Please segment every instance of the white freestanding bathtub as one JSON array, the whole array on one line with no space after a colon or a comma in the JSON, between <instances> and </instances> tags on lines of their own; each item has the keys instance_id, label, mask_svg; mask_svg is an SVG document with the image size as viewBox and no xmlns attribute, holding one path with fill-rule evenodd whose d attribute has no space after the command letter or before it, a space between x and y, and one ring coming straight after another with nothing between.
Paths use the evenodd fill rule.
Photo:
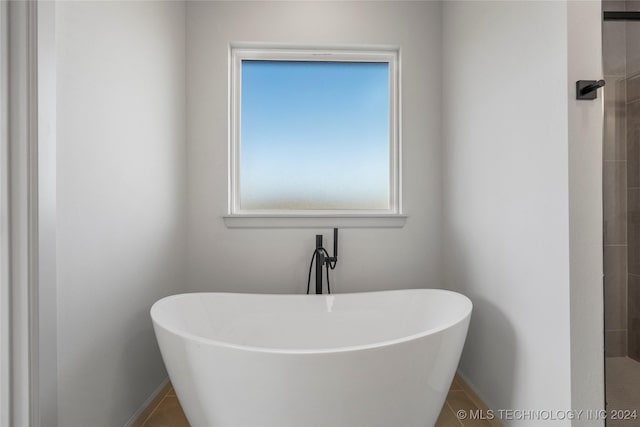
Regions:
<instances>
[{"instance_id":1,"label":"white freestanding bathtub","mask_svg":"<svg viewBox=\"0 0 640 427\"><path fill-rule=\"evenodd\" d=\"M449 291L430 289L388 291L325 295L290 295L215 293L180 294L164 298L154 304L151 311L156 336L171 380L190 424L199 427L254 427L263 426L286 427L370 427L433 426L440 412L459 360L467 332L472 304L465 296Z\"/></svg>"}]
</instances>

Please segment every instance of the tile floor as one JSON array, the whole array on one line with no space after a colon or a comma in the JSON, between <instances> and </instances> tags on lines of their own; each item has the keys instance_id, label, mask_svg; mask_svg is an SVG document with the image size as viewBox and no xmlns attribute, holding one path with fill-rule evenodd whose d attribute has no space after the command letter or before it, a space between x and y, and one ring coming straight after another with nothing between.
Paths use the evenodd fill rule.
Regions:
<instances>
[{"instance_id":1,"label":"tile floor","mask_svg":"<svg viewBox=\"0 0 640 427\"><path fill-rule=\"evenodd\" d=\"M462 410L466 411L482 409L487 409L457 375L453 381L445 404L435 427L498 427L501 425L494 421L490 423L488 420L458 420L455 415L457 411ZM172 387L168 387L168 391L164 392L156 402L151 404L156 406L149 411L145 411L148 415L143 420L139 420L135 425L142 427L190 427L180 405L174 390Z\"/></svg>"},{"instance_id":2,"label":"tile floor","mask_svg":"<svg viewBox=\"0 0 640 427\"><path fill-rule=\"evenodd\" d=\"M640 412L640 363L626 357L612 357L606 359L607 378L607 409L611 410L620 409L636 409ZM500 426L499 422L484 420L458 420L455 414L460 410L468 410L487 409L457 375L453 381L444 406L435 427L495 427ZM148 415L134 425L141 427L190 427L183 412L176 395L172 387L168 387L167 391L157 399L150 410L145 411ZM640 419L634 420L609 420L606 427L640 427Z\"/></svg>"},{"instance_id":3,"label":"tile floor","mask_svg":"<svg viewBox=\"0 0 640 427\"><path fill-rule=\"evenodd\" d=\"M177 398L175 391L170 385L167 390L160 400L151 404L156 406L150 412L146 411L143 412L149 413L146 419L140 420L136 423L134 425L142 427L189 427L189 424Z\"/></svg>"},{"instance_id":4,"label":"tile floor","mask_svg":"<svg viewBox=\"0 0 640 427\"><path fill-rule=\"evenodd\" d=\"M503 425L496 420L471 419L467 418L461 420L457 418L456 413L463 410L466 415L472 411L476 412L481 409L486 415L487 408L457 374L453 381L446 399L445 404L436 423L435 427L500 427Z\"/></svg>"},{"instance_id":5,"label":"tile floor","mask_svg":"<svg viewBox=\"0 0 640 427\"><path fill-rule=\"evenodd\" d=\"M640 427L640 363L627 357L610 357L606 359L606 378L607 408L609 411L614 410L638 410L638 419L616 420L609 420L606 427Z\"/></svg>"}]
</instances>

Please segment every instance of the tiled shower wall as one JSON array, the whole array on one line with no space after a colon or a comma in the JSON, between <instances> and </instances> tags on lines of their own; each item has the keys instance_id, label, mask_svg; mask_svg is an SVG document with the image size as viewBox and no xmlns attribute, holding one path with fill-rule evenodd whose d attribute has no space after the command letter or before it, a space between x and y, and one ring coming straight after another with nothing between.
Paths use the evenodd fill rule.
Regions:
<instances>
[{"instance_id":1,"label":"tiled shower wall","mask_svg":"<svg viewBox=\"0 0 640 427\"><path fill-rule=\"evenodd\" d=\"M640 22L626 23L627 49L627 82L626 86L627 116L627 154L628 164L627 168L628 240L628 276L627 299L627 325L628 329L627 340L627 355L636 360L640 361ZM632 2L634 6L633 10L640 10L640 2Z\"/></svg>"},{"instance_id":2,"label":"tiled shower wall","mask_svg":"<svg viewBox=\"0 0 640 427\"><path fill-rule=\"evenodd\" d=\"M627 167L626 144L626 24L622 22L605 22L603 26L603 61L606 86L603 92L605 105L603 156L604 227L605 338L606 356L622 356L627 354L627 321L626 317L627 269L627 184L626 179ZM624 9L624 2L602 2L608 10Z\"/></svg>"},{"instance_id":3,"label":"tiled shower wall","mask_svg":"<svg viewBox=\"0 0 640 427\"><path fill-rule=\"evenodd\" d=\"M604 230L605 339L606 356L627 356L640 360L640 22L605 22L603 26L603 62L606 85L604 92L605 112L603 152ZM640 2L603 1L605 10L640 10Z\"/></svg>"}]
</instances>

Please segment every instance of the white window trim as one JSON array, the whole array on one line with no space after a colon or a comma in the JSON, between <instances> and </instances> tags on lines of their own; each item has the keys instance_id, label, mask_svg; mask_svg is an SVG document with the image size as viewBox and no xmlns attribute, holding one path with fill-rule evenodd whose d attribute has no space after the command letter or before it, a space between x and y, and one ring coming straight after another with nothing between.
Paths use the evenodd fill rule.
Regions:
<instances>
[{"instance_id":1,"label":"white window trim","mask_svg":"<svg viewBox=\"0 0 640 427\"><path fill-rule=\"evenodd\" d=\"M351 227L402 227L407 217L402 213L400 104L400 50L393 47L313 48L231 45L229 51L229 139L228 214L224 216L225 224L229 227L323 227L328 226ZM390 109L389 138L390 144L389 209L383 210L244 210L240 208L239 186L240 176L240 100L241 60L324 61L365 62L383 62L389 64L389 91Z\"/></svg>"},{"instance_id":2,"label":"white window trim","mask_svg":"<svg viewBox=\"0 0 640 427\"><path fill-rule=\"evenodd\" d=\"M0 50L0 91L4 96L0 97L0 232L0 270L0 425L25 426L57 426L57 367L56 255L56 190L55 89L56 85L55 62L55 2L3 2L0 6L0 27L2 43Z\"/></svg>"}]
</instances>

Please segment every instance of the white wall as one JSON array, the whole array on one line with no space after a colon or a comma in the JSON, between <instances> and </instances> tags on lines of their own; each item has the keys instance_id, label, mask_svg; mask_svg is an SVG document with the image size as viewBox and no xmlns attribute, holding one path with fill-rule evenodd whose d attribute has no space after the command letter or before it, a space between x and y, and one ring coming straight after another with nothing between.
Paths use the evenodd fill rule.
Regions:
<instances>
[{"instance_id":1,"label":"white wall","mask_svg":"<svg viewBox=\"0 0 640 427\"><path fill-rule=\"evenodd\" d=\"M461 366L462 373L490 407L528 409L602 408L602 268L600 163L597 153L601 142L601 103L566 102L574 96L575 79L601 78L601 70L592 65L600 60L599 42L599 14L592 15L594 2L568 6L563 2L445 2L443 17L444 210L446 285L467 295L474 301L474 312ZM540 421L511 421L511 425L539 425ZM577 141L579 131L590 138ZM576 12L584 19L578 26Z\"/></svg>"},{"instance_id":2,"label":"white wall","mask_svg":"<svg viewBox=\"0 0 640 427\"><path fill-rule=\"evenodd\" d=\"M9 240L9 163L9 65L8 61L9 55L9 17L8 2L1 2L0 7L0 141L0 425L9 425L11 417L11 385L9 380L11 366L10 325L11 317L9 267L11 259Z\"/></svg>"},{"instance_id":3,"label":"white wall","mask_svg":"<svg viewBox=\"0 0 640 427\"><path fill-rule=\"evenodd\" d=\"M460 369L492 408L553 409L599 406L601 393L601 298L599 242L599 166L594 145L600 135L593 125L599 103L571 103L572 79L599 77L597 66L586 60L600 57L580 44L600 35L598 25L578 24L579 19L596 22L593 6L555 2L416 2L192 2L186 5L167 2L62 2L57 5L58 91L58 310L59 426L123 425L165 376L148 315L149 306L161 296L182 291L303 292L316 229L227 229L221 217L227 213L228 51L229 42L292 42L303 44L380 44L401 46L404 210L410 217L402 229L348 229L341 232L340 264L331 277L335 291L445 286L468 294L474 301L474 316Z\"/></svg>"},{"instance_id":4,"label":"white wall","mask_svg":"<svg viewBox=\"0 0 640 427\"><path fill-rule=\"evenodd\" d=\"M578 409L604 408L604 352L603 331L604 327L603 278L603 227L602 174L603 114L604 97L601 90L597 101L590 102L576 101L575 96L575 81L582 79L598 79L603 76L602 61L602 10L600 1L568 2L567 40L568 46L568 104L569 197L570 253L571 361L572 407ZM584 420L574 425L587 426L603 426L602 420Z\"/></svg>"},{"instance_id":5,"label":"white wall","mask_svg":"<svg viewBox=\"0 0 640 427\"><path fill-rule=\"evenodd\" d=\"M441 243L440 223L441 219L440 115L441 45L440 3L434 2L193 2L188 4L187 21L188 40L187 93L189 184L188 284L190 290L257 292L305 292L309 259L315 244L314 234L322 231L331 246L331 230L251 229L227 229L221 217L227 213L228 75L228 51L230 42L274 42L308 44L380 44L401 46L402 68L402 106L404 210L410 217L403 229L344 229L340 236L340 261L332 277L332 289L338 292L379 289L421 287L442 287L440 247Z\"/></svg>"},{"instance_id":6,"label":"white wall","mask_svg":"<svg viewBox=\"0 0 640 427\"><path fill-rule=\"evenodd\" d=\"M122 426L162 382L166 374L156 343L149 314L151 304L163 296L182 291L184 284L186 150L185 145L185 9L183 4L168 2L61 2L57 4L58 96L57 142L58 146L58 313L59 425L67 427Z\"/></svg>"}]
</instances>

